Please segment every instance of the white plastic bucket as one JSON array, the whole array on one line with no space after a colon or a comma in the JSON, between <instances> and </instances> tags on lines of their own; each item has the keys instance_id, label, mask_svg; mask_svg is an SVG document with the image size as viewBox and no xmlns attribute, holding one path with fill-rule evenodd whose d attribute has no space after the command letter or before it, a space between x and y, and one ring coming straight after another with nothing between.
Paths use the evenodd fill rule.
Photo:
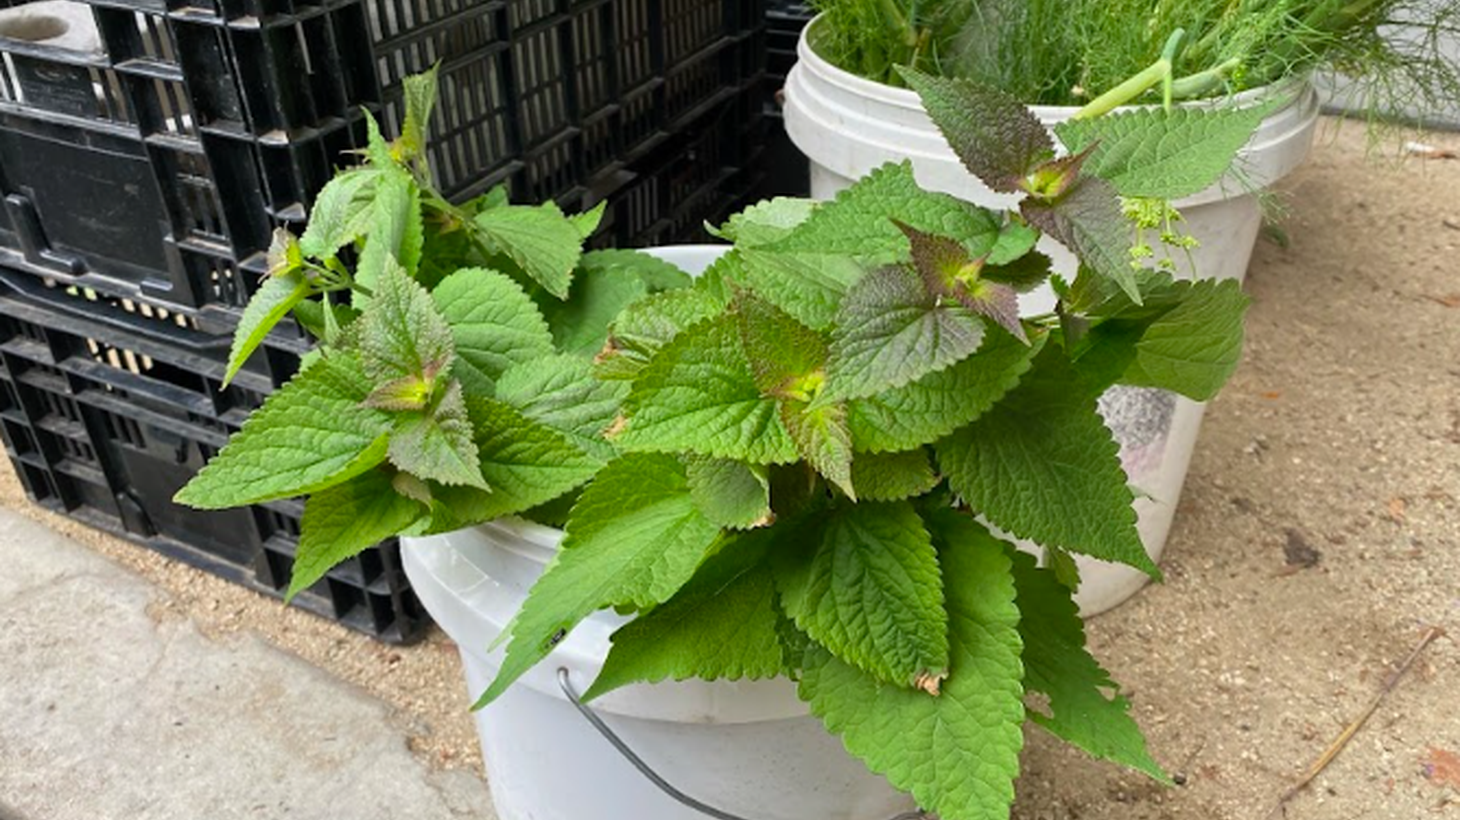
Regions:
<instances>
[{"instance_id":1,"label":"white plastic bucket","mask_svg":"<svg viewBox=\"0 0 1460 820\"><path fill-rule=\"evenodd\" d=\"M591 705L650 767L683 792L714 807L759 820L879 820L914 808L911 800L871 773L809 714L787 679L709 683L697 680L625 687L599 698ZM493 801L500 820L700 820L705 816L667 797L638 772L580 715L559 689L558 670L566 668L578 693L594 680L610 650L610 635L626 619L600 611L582 622L540 663L476 718ZM504 648L489 651L558 547L563 532L512 518L433 537L402 539L403 569L428 612L459 646L472 698L487 688L501 664ZM699 272L728 248L717 246L689 246L652 251L690 272Z\"/></svg>"},{"instance_id":2,"label":"white plastic bucket","mask_svg":"<svg viewBox=\"0 0 1460 820\"><path fill-rule=\"evenodd\" d=\"M9 40L91 54L102 52L102 44L91 8L88 4L74 0L39 0L0 10L0 37Z\"/></svg>"},{"instance_id":3,"label":"white plastic bucket","mask_svg":"<svg viewBox=\"0 0 1460 820\"><path fill-rule=\"evenodd\" d=\"M911 160L919 185L989 208L1012 209L1019 197L995 193L966 171L925 112L915 92L866 80L833 66L814 52L807 39L819 22L814 20L801 34L797 61L786 81L784 111L787 134L809 159L812 198L829 199L875 168L889 162ZM1310 149L1319 113L1318 94L1304 81L1280 88L1254 90L1238 97L1235 104L1256 104L1278 93L1289 98L1288 104L1268 116L1237 160L1237 174L1196 195L1175 203L1185 218L1184 230L1201 242L1189 265L1181 252L1174 254L1180 275L1210 277L1244 279L1261 223L1258 192L1283 178L1304 161ZM1101 398L1101 409L1121 445L1121 462L1140 497L1136 501L1141 537L1153 560L1160 559L1179 498L1205 406L1161 391L1117 387ZM1100 613L1126 600L1148 581L1145 575L1129 568L1079 557L1083 581L1077 597L1084 615ZM1052 310L1055 296L1047 290L1021 297L1021 311L1027 315ZM1040 245L1062 273L1074 273L1074 257L1048 237ZM1034 113L1051 126L1072 116L1074 107L1035 106Z\"/></svg>"},{"instance_id":4,"label":"white plastic bucket","mask_svg":"<svg viewBox=\"0 0 1460 820\"><path fill-rule=\"evenodd\" d=\"M670 783L695 799L743 816L771 820L877 820L912 809L911 801L853 759L796 698L790 680L749 682L673 682L625 687L595 700L591 706L638 755ZM492 799L501 820L704 820L704 816L661 793L584 720L560 690L556 670L566 668L577 691L584 691L600 670L610 648L610 634L624 619L600 612L581 622L553 652L476 718ZM485 690L500 667L503 649L486 650L510 620L557 547L562 532L518 520L504 520L444 535L403 541L403 566L424 607L460 647L471 697Z\"/></svg>"}]
</instances>

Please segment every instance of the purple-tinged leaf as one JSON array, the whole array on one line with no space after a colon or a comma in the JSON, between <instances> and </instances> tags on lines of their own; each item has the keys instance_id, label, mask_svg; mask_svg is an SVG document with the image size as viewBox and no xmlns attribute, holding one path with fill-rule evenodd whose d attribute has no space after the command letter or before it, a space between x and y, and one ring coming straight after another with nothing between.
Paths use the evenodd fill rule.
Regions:
<instances>
[{"instance_id":1,"label":"purple-tinged leaf","mask_svg":"<svg viewBox=\"0 0 1460 820\"><path fill-rule=\"evenodd\" d=\"M1014 97L1002 91L970 80L933 77L908 69L901 69L902 76L919 95L927 112L966 168L995 191L1010 193L1019 191L1023 180L1042 162L1054 156L1054 145L1049 133L1034 114Z\"/></svg>"},{"instance_id":2,"label":"purple-tinged leaf","mask_svg":"<svg viewBox=\"0 0 1460 820\"><path fill-rule=\"evenodd\" d=\"M1114 188L1104 180L1086 177L1055 201L1049 203L1027 197L1021 204L1021 213L1028 222L1061 242L1097 273L1113 281L1137 304L1141 303L1136 270L1132 265L1131 249L1133 236L1121 211L1118 198Z\"/></svg>"}]
</instances>

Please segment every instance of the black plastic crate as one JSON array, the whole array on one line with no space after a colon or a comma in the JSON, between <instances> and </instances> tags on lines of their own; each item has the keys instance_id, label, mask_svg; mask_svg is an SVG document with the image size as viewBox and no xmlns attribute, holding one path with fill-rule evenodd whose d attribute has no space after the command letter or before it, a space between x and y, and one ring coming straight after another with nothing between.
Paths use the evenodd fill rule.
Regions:
<instances>
[{"instance_id":1,"label":"black plastic crate","mask_svg":"<svg viewBox=\"0 0 1460 820\"><path fill-rule=\"evenodd\" d=\"M463 200L506 181L519 199L571 199L715 109L763 70L765 16L759 0L88 0L97 47L79 50L0 38L0 191L6 196L0 248L11 267L57 281L153 304L196 318L205 331L227 333L257 280L242 271L258 269L275 226L299 227L317 190L364 140L361 106L378 111L389 134L400 129L402 78L439 64L440 98L433 124L432 166L444 194Z\"/></svg>"},{"instance_id":2,"label":"black plastic crate","mask_svg":"<svg viewBox=\"0 0 1460 820\"><path fill-rule=\"evenodd\" d=\"M221 577L278 596L288 587L303 505L290 501L224 511L197 511L172 503L172 497L223 444L262 395L233 388L221 391L214 372L188 373L188 365L198 365L173 351L167 361L153 357L170 351L113 326L82 320L25 298L13 290L4 290L0 298L0 426L11 461L30 497L42 506L139 543ZM400 567L398 543L390 542L368 550L342 565L294 601L302 607L389 642L410 642L421 636L428 622Z\"/></svg>"},{"instance_id":3,"label":"black plastic crate","mask_svg":"<svg viewBox=\"0 0 1460 820\"><path fill-rule=\"evenodd\" d=\"M802 0L773 0L766 12L766 24L764 35L766 41L765 106L765 150L762 161L763 173L761 185L756 189L755 198L773 198L779 196L809 197L810 187L808 162L785 133L781 94L787 76L797 60L797 50L801 33L817 12Z\"/></svg>"},{"instance_id":4,"label":"black plastic crate","mask_svg":"<svg viewBox=\"0 0 1460 820\"><path fill-rule=\"evenodd\" d=\"M599 244L634 247L710 241L703 224L716 224L746 202L754 187L748 180L757 174L765 135L760 83L751 83L733 90L732 97L665 139L615 173L585 197L584 206L605 199L609 205Z\"/></svg>"},{"instance_id":5,"label":"black plastic crate","mask_svg":"<svg viewBox=\"0 0 1460 820\"><path fill-rule=\"evenodd\" d=\"M765 35L767 39L767 53L766 72L775 84L775 88L779 89L797 58L797 50L801 33L816 13L808 4L794 0L777 0L767 9Z\"/></svg>"},{"instance_id":6,"label":"black plastic crate","mask_svg":"<svg viewBox=\"0 0 1460 820\"><path fill-rule=\"evenodd\" d=\"M769 104L765 116L765 150L760 163L763 174L763 182L755 195L756 200L780 197L810 197L810 166L807 158L790 139L785 129L785 122L779 105Z\"/></svg>"},{"instance_id":7,"label":"black plastic crate","mask_svg":"<svg viewBox=\"0 0 1460 820\"><path fill-rule=\"evenodd\" d=\"M298 505L274 504L234 513L198 513L171 505L171 496L254 407L294 373L309 341L285 321L226 390L222 386L232 331L263 271L270 234L280 224L298 231L316 192L365 140L363 107L378 113L388 134L400 130L402 78L439 63L440 97L432 125L432 167L444 192L463 200L506 182L516 198L588 208L606 200L612 207L594 244L642 245L702 239L702 222L723 219L751 190L762 132L758 80L765 67L764 9L756 0L88 0L100 47L84 53L0 38L0 359L6 404L0 414L13 461L34 500L266 592L286 588L297 534ZM335 572L299 602L389 640L410 640L425 623L388 544Z\"/></svg>"}]
</instances>

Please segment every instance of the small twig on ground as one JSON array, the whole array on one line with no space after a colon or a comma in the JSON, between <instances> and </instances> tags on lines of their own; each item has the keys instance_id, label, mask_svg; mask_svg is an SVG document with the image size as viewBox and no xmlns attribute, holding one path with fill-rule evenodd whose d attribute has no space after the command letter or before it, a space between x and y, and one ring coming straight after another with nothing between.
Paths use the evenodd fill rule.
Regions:
<instances>
[{"instance_id":1,"label":"small twig on ground","mask_svg":"<svg viewBox=\"0 0 1460 820\"><path fill-rule=\"evenodd\" d=\"M1337 757L1363 726L1406 674L1430 643L1445 634L1445 630L1438 626L1432 626L1426 631L1412 651L1400 666L1387 680L1362 713L1353 721L1345 729L1308 769L1300 780L1283 794L1270 812L1264 816L1266 820L1283 813L1288 803L1308 786Z\"/></svg>"},{"instance_id":2,"label":"small twig on ground","mask_svg":"<svg viewBox=\"0 0 1460 820\"><path fill-rule=\"evenodd\" d=\"M1411 156L1427 159L1460 159L1460 153L1453 149L1448 149L1417 142L1407 142L1404 146L1405 153Z\"/></svg>"}]
</instances>

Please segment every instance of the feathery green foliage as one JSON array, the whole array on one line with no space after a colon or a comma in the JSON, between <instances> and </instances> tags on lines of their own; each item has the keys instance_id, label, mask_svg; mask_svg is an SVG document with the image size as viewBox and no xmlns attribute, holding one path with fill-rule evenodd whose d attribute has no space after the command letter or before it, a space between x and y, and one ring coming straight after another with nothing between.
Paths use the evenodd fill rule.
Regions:
<instances>
[{"instance_id":1,"label":"feathery green foliage","mask_svg":"<svg viewBox=\"0 0 1460 820\"><path fill-rule=\"evenodd\" d=\"M969 78L994 86L1029 104L1082 105L1143 71L1161 56L1170 36L1180 29L1186 34L1171 66L1177 99L1209 98L1256 88L1323 69L1336 71L1355 83L1351 92L1365 111L1409 107L1432 112L1460 98L1460 64L1442 43L1460 30L1460 0L1023 0L811 0L823 16L809 33L815 51L842 69L879 82L902 86L899 65L943 77ZM1399 24L1407 28L1410 36L1392 37ZM1143 101L1160 101L1155 93Z\"/></svg>"}]
</instances>

